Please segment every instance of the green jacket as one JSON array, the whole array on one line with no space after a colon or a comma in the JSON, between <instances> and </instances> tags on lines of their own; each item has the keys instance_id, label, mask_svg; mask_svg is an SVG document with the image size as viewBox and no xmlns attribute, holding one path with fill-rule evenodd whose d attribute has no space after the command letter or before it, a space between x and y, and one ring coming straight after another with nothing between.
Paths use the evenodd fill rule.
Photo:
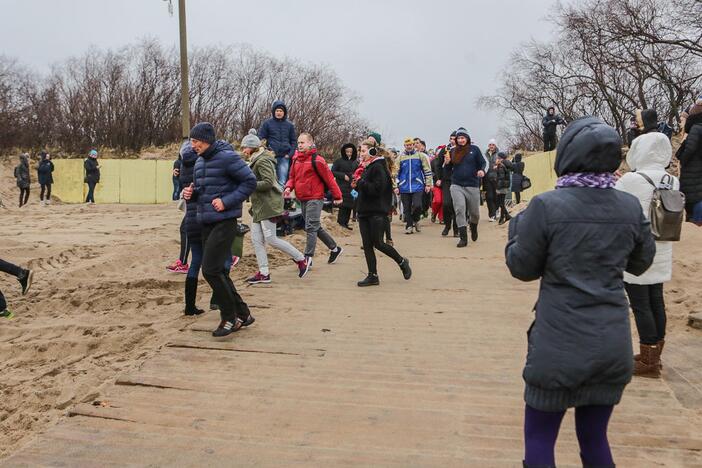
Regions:
<instances>
[{"instance_id":1,"label":"green jacket","mask_svg":"<svg viewBox=\"0 0 702 468\"><path fill-rule=\"evenodd\" d=\"M274 155L263 148L261 148L252 155L249 165L257 180L256 188L250 198L251 202L251 208L250 212L253 218L253 222L256 223L284 214L282 192L276 178L276 163Z\"/></svg>"}]
</instances>

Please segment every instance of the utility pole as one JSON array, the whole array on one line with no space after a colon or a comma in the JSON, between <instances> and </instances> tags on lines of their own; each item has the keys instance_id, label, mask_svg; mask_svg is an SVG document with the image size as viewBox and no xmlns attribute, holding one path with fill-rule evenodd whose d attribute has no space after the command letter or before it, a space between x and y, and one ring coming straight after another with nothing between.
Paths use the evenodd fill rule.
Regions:
<instances>
[{"instance_id":1,"label":"utility pole","mask_svg":"<svg viewBox=\"0 0 702 468\"><path fill-rule=\"evenodd\" d=\"M189 90L188 52L187 46L186 23L186 15L185 0L179 0L179 19L180 41L180 54L181 76L181 110L182 132L183 139L189 138L190 126L190 113Z\"/></svg>"}]
</instances>

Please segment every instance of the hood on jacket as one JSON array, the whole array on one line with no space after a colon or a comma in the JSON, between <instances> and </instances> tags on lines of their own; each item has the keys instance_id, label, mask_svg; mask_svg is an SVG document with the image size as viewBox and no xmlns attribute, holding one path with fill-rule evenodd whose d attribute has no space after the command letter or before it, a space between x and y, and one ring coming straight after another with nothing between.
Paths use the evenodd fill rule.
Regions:
<instances>
[{"instance_id":1,"label":"hood on jacket","mask_svg":"<svg viewBox=\"0 0 702 468\"><path fill-rule=\"evenodd\" d=\"M659 170L664 170L670 163L672 156L672 147L670 141L664 134L657 132L654 132L642 135L634 140L628 153L626 159L628 164L632 170L652 169Z\"/></svg>"},{"instance_id":2,"label":"hood on jacket","mask_svg":"<svg viewBox=\"0 0 702 468\"><path fill-rule=\"evenodd\" d=\"M29 155L25 153L19 156L20 162L20 164L25 165L29 165Z\"/></svg>"},{"instance_id":3,"label":"hood on jacket","mask_svg":"<svg viewBox=\"0 0 702 468\"><path fill-rule=\"evenodd\" d=\"M215 154L221 151L225 151L227 150L231 151L235 151L231 144L229 142L222 140L217 140L200 156L205 159L209 159Z\"/></svg>"},{"instance_id":4,"label":"hood on jacket","mask_svg":"<svg viewBox=\"0 0 702 468\"><path fill-rule=\"evenodd\" d=\"M570 173L585 173L592 172L596 173L613 172L618 169L621 162L621 151L622 141L615 129L608 125L599 118L590 116L577 119L568 126L562 136L557 148L557 155L554 169L558 176Z\"/></svg>"},{"instance_id":5,"label":"hood on jacket","mask_svg":"<svg viewBox=\"0 0 702 468\"><path fill-rule=\"evenodd\" d=\"M288 111L287 107L284 101L282 100L277 100L273 102L271 109L271 113L274 119L275 119L275 109L282 108L284 112L284 116L283 119L276 119L277 120L285 120L287 119Z\"/></svg>"},{"instance_id":6,"label":"hood on jacket","mask_svg":"<svg viewBox=\"0 0 702 468\"><path fill-rule=\"evenodd\" d=\"M522 161L522 157L523 157L521 153L517 153L514 157L514 162L518 162L517 163Z\"/></svg>"},{"instance_id":7,"label":"hood on jacket","mask_svg":"<svg viewBox=\"0 0 702 468\"><path fill-rule=\"evenodd\" d=\"M347 143L342 146L340 150L341 156L342 158L346 158L346 154L345 153L346 149L350 148L354 149L353 150L351 158L352 161L357 159L358 157L358 150L355 145L351 143Z\"/></svg>"},{"instance_id":8,"label":"hood on jacket","mask_svg":"<svg viewBox=\"0 0 702 468\"><path fill-rule=\"evenodd\" d=\"M187 167L193 167L196 161L199 156L192 148L190 141L186 140L182 145L179 152L179 156L182 160L182 164Z\"/></svg>"},{"instance_id":9,"label":"hood on jacket","mask_svg":"<svg viewBox=\"0 0 702 468\"><path fill-rule=\"evenodd\" d=\"M658 119L657 112L653 109L636 109L636 118L637 124L640 130L644 132L648 132L652 131L657 130L658 126Z\"/></svg>"},{"instance_id":10,"label":"hood on jacket","mask_svg":"<svg viewBox=\"0 0 702 468\"><path fill-rule=\"evenodd\" d=\"M305 162L311 159L313 155L317 154L317 150L316 148L312 148L304 152L297 150L296 151L294 155L294 158L298 160L300 163ZM319 158L323 159L321 155L319 155Z\"/></svg>"}]
</instances>

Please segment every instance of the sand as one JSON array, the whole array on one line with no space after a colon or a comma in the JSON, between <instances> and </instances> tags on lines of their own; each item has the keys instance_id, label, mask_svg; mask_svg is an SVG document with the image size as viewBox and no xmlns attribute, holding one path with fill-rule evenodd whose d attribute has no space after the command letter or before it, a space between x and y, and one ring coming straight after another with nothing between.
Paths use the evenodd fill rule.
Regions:
<instances>
[{"instance_id":1,"label":"sand","mask_svg":"<svg viewBox=\"0 0 702 468\"><path fill-rule=\"evenodd\" d=\"M33 188L30 205L20 210L15 206L16 190L11 184L9 165L0 166L0 195L7 206L0 209L0 257L36 270L35 286L26 298L20 297L17 281L5 275L0 276L0 286L17 318L0 323L1 378L0 421L0 457L13 454L32 441L41 432L51 427L72 408L95 402L121 376L139 371L149 360L156 358L179 330L192 325L193 319L182 316L182 294L184 275L169 274L164 268L178 256L178 231L181 215L174 206L66 205L38 206L38 190ZM686 326L687 314L700 310L702 246L702 230L687 225L682 240L676 247L674 280L666 286L671 337L698 338L702 335ZM317 306L333 310L340 316L354 309L353 301L338 300L358 293L355 284L365 269L361 250L354 250L343 261L353 264L352 275L330 276L336 294L314 301ZM426 234L426 248L414 239L410 250L415 268L419 268L423 259L454 258L457 254L452 240L439 241L433 234ZM433 295L458 291L454 275L467 273L454 263L443 264L435 262L426 277L444 276L446 286L427 289L415 282L421 301L431 303ZM486 242L488 260L498 265L507 227L484 223L481 233L492 240ZM247 235L244 258L232 274L240 287L245 288L240 280L255 272L255 258ZM287 278L295 266L280 254L271 253L271 263L274 278L283 271ZM335 237L358 246L357 231L350 233L336 226L328 216L324 221ZM305 301L310 293L303 288L293 286L285 289L293 302ZM202 281L198 305L205 307L210 290ZM304 244L304 235L296 234L291 239L299 248ZM510 306L523 308L523 304L510 297ZM318 262L327 256L323 247L318 250ZM395 225L396 238L402 236L400 226ZM316 282L316 287L323 288L330 283Z\"/></svg>"}]
</instances>

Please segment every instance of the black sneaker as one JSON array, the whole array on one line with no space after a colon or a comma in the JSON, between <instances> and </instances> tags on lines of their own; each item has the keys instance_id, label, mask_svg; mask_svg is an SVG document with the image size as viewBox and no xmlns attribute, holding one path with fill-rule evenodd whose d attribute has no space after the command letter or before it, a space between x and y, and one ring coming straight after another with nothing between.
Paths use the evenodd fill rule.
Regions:
<instances>
[{"instance_id":1,"label":"black sneaker","mask_svg":"<svg viewBox=\"0 0 702 468\"><path fill-rule=\"evenodd\" d=\"M375 286L379 285L379 279L377 275L375 274L368 274L368 276L363 280L358 282L357 285L360 287Z\"/></svg>"},{"instance_id":2,"label":"black sneaker","mask_svg":"<svg viewBox=\"0 0 702 468\"><path fill-rule=\"evenodd\" d=\"M224 337L229 335L237 331L242 327L243 323L240 319L236 319L235 322L227 321L221 321L217 329L212 332L212 337Z\"/></svg>"},{"instance_id":3,"label":"black sneaker","mask_svg":"<svg viewBox=\"0 0 702 468\"><path fill-rule=\"evenodd\" d=\"M33 279L33 270L25 270L22 276L18 278L22 288L22 295L26 295L31 287Z\"/></svg>"},{"instance_id":4,"label":"black sneaker","mask_svg":"<svg viewBox=\"0 0 702 468\"><path fill-rule=\"evenodd\" d=\"M442 232L441 231L441 236L445 237L448 236L448 235L450 231L450 226L445 226Z\"/></svg>"},{"instance_id":5,"label":"black sneaker","mask_svg":"<svg viewBox=\"0 0 702 468\"><path fill-rule=\"evenodd\" d=\"M205 313L205 311L201 309L195 308L192 310L185 310L184 315L189 316L196 316Z\"/></svg>"},{"instance_id":6,"label":"black sneaker","mask_svg":"<svg viewBox=\"0 0 702 468\"><path fill-rule=\"evenodd\" d=\"M403 260L399 265L400 268L403 274L403 276L405 280L409 280L410 279L412 275L412 271L410 267L409 261L407 258L403 258Z\"/></svg>"},{"instance_id":7,"label":"black sneaker","mask_svg":"<svg viewBox=\"0 0 702 468\"><path fill-rule=\"evenodd\" d=\"M328 264L334 264L342 253L343 253L343 249L339 246L337 246L336 249L332 250L329 255Z\"/></svg>"},{"instance_id":8,"label":"black sneaker","mask_svg":"<svg viewBox=\"0 0 702 468\"><path fill-rule=\"evenodd\" d=\"M219 308L218 304L214 303L211 302L209 306L210 310L219 310Z\"/></svg>"},{"instance_id":9,"label":"black sneaker","mask_svg":"<svg viewBox=\"0 0 702 468\"><path fill-rule=\"evenodd\" d=\"M249 314L249 315L245 321L243 322L241 326L243 327L247 327L251 325L255 322L255 319L252 314Z\"/></svg>"},{"instance_id":10,"label":"black sneaker","mask_svg":"<svg viewBox=\"0 0 702 468\"><path fill-rule=\"evenodd\" d=\"M471 240L474 242L478 240L478 224L476 223L470 223Z\"/></svg>"},{"instance_id":11,"label":"black sneaker","mask_svg":"<svg viewBox=\"0 0 702 468\"><path fill-rule=\"evenodd\" d=\"M420 233L421 231L420 227L419 222L417 222L414 224L414 228L415 232Z\"/></svg>"}]
</instances>

